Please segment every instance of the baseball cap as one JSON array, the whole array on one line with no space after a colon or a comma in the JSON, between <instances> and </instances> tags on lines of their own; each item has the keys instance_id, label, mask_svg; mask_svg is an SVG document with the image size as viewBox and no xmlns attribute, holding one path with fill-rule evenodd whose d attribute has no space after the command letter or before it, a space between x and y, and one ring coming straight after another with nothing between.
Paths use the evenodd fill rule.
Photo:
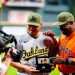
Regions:
<instances>
[{"instance_id":1,"label":"baseball cap","mask_svg":"<svg viewBox=\"0 0 75 75\"><path fill-rule=\"evenodd\" d=\"M62 12L57 15L57 19L58 21L53 24L55 25L62 25L68 22L73 22L74 20L74 16L69 12Z\"/></svg>"},{"instance_id":2,"label":"baseball cap","mask_svg":"<svg viewBox=\"0 0 75 75\"><path fill-rule=\"evenodd\" d=\"M28 17L28 20L27 25L29 25L40 26L41 24L41 16L39 14L35 13L30 13Z\"/></svg>"}]
</instances>

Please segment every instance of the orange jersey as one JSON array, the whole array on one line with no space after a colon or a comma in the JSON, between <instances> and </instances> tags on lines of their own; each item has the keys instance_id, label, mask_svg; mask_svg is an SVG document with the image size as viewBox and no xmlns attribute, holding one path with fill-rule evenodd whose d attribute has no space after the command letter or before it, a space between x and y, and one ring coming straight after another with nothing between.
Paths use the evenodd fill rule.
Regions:
<instances>
[{"instance_id":1,"label":"orange jersey","mask_svg":"<svg viewBox=\"0 0 75 75\"><path fill-rule=\"evenodd\" d=\"M59 53L60 57L65 58L63 59L70 57L71 57L75 58L75 32L73 32L70 36L66 37L68 36L61 35L60 40L59 38L59 43L60 47L58 48L60 48L60 52ZM65 73L75 73L75 66L73 65L67 65L61 64L60 66L59 64L60 71L64 72Z\"/></svg>"}]
</instances>

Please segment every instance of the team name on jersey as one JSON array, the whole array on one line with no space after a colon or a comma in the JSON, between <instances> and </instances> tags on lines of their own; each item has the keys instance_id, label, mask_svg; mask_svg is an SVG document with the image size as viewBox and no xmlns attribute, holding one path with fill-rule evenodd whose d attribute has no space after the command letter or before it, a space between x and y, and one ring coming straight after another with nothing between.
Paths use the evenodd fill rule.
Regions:
<instances>
[{"instance_id":1,"label":"team name on jersey","mask_svg":"<svg viewBox=\"0 0 75 75\"><path fill-rule=\"evenodd\" d=\"M30 50L30 51L27 52L27 50L23 50L23 59L27 59L37 56L48 56L48 48L43 48L39 49L38 47L33 48L33 46Z\"/></svg>"},{"instance_id":2,"label":"team name on jersey","mask_svg":"<svg viewBox=\"0 0 75 75\"><path fill-rule=\"evenodd\" d=\"M73 53L72 52L70 49L63 46L60 46L59 48L60 52L67 54L69 57L72 56Z\"/></svg>"}]
</instances>

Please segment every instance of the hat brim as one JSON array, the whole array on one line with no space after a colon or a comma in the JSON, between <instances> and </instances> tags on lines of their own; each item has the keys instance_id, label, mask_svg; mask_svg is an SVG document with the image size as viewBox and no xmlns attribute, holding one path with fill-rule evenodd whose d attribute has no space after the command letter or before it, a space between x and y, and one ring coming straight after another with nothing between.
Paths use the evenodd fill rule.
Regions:
<instances>
[{"instance_id":1,"label":"hat brim","mask_svg":"<svg viewBox=\"0 0 75 75\"><path fill-rule=\"evenodd\" d=\"M38 26L42 26L41 25L37 23L30 22L26 24L29 25Z\"/></svg>"},{"instance_id":2,"label":"hat brim","mask_svg":"<svg viewBox=\"0 0 75 75\"><path fill-rule=\"evenodd\" d=\"M53 23L52 24L52 25L59 26L60 26L66 23L67 22L55 22Z\"/></svg>"}]
</instances>

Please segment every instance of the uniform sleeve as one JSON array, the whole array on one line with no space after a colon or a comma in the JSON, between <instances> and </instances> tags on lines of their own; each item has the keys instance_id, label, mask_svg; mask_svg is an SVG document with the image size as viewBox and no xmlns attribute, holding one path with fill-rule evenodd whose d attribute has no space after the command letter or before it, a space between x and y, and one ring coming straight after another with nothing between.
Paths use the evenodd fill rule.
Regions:
<instances>
[{"instance_id":1,"label":"uniform sleeve","mask_svg":"<svg viewBox=\"0 0 75 75\"><path fill-rule=\"evenodd\" d=\"M22 44L22 37L24 36L16 36L17 44L17 48L18 50L22 50L23 49Z\"/></svg>"}]
</instances>

